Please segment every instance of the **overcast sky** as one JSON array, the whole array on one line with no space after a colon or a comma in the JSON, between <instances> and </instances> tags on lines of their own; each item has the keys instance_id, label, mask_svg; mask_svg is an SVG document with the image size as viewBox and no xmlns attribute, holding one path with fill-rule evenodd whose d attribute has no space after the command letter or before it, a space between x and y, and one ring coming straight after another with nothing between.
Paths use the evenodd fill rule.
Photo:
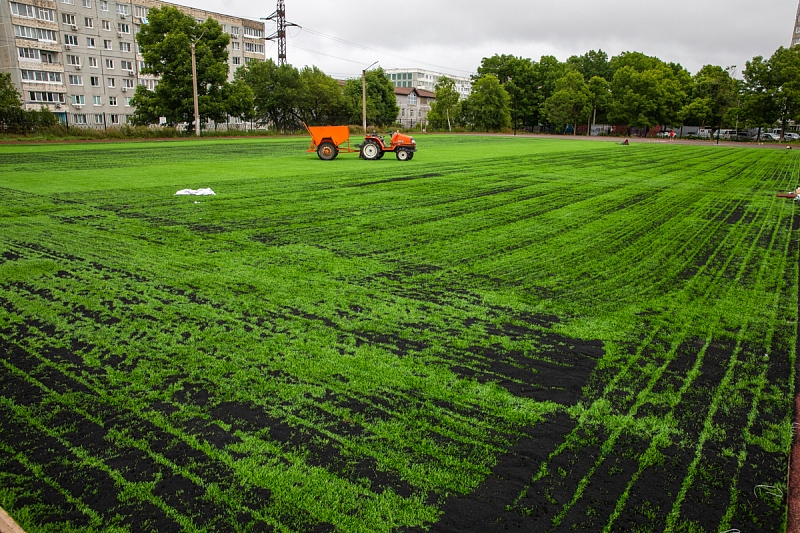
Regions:
<instances>
[{"instance_id":1,"label":"overcast sky","mask_svg":"<svg viewBox=\"0 0 800 533\"><path fill-rule=\"evenodd\" d=\"M288 29L287 60L297 68L313 64L336 78L354 77L376 60L384 68L422 68L465 76L475 72L483 58L497 54L509 54L538 60L542 55L553 55L562 61L575 54L580 55L592 49L601 49L612 56L624 51L638 51L681 64L693 73L706 64L737 67L739 78L746 61L757 55L768 57L780 46L789 46L799 0L432 0L425 2L342 0L285 0L287 20L303 27ZM250 0L172 0L178 3L211 11L255 19L269 16L275 11L277 1L257 2ZM267 41L267 56L277 60L277 43ZM267 36L275 30L275 23L267 22Z\"/></svg>"}]
</instances>

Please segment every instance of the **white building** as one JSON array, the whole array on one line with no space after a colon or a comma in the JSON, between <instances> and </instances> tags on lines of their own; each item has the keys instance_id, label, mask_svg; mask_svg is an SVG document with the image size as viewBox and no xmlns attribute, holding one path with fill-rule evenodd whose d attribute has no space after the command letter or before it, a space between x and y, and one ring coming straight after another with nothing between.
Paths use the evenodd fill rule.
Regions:
<instances>
[{"instance_id":1,"label":"white building","mask_svg":"<svg viewBox=\"0 0 800 533\"><path fill-rule=\"evenodd\" d=\"M796 45L800 44L800 5L799 5L795 20L794 29L791 45Z\"/></svg>"},{"instance_id":2,"label":"white building","mask_svg":"<svg viewBox=\"0 0 800 533\"><path fill-rule=\"evenodd\" d=\"M153 89L158 83L157 77L140 73L145 64L137 46L136 35L150 9L170 5L202 22L209 18L217 20L231 37L229 48L230 79L240 65L253 60L265 60L264 23L154 0L0 0L0 72L8 72L21 95L25 108L31 110L46 106L65 124L101 128L125 124L133 111L131 100L137 84Z\"/></svg>"},{"instance_id":3,"label":"white building","mask_svg":"<svg viewBox=\"0 0 800 533\"><path fill-rule=\"evenodd\" d=\"M389 77L396 88L403 88L412 87L432 92L435 91L435 86L441 77L448 77L454 81L461 98L466 98L471 93L472 81L470 77L456 76L448 74L421 69L385 69L384 71Z\"/></svg>"}]
</instances>

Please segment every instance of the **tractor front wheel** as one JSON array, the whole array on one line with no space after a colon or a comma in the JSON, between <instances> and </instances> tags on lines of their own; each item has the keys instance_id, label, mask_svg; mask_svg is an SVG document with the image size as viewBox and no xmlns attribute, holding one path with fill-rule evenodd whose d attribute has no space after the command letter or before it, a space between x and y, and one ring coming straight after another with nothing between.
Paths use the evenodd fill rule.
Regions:
<instances>
[{"instance_id":1,"label":"tractor front wheel","mask_svg":"<svg viewBox=\"0 0 800 533\"><path fill-rule=\"evenodd\" d=\"M317 150L318 157L323 160L332 160L338 155L338 151L335 145L331 142L324 142L320 144Z\"/></svg>"},{"instance_id":2,"label":"tractor front wheel","mask_svg":"<svg viewBox=\"0 0 800 533\"><path fill-rule=\"evenodd\" d=\"M379 147L376 143L368 142L363 145L362 150L362 155L364 159L369 160L377 160L381 151Z\"/></svg>"},{"instance_id":3,"label":"tractor front wheel","mask_svg":"<svg viewBox=\"0 0 800 533\"><path fill-rule=\"evenodd\" d=\"M401 148L399 148L396 152L396 156L397 160L402 161L407 161L411 159L412 157L411 153L405 149Z\"/></svg>"}]
</instances>

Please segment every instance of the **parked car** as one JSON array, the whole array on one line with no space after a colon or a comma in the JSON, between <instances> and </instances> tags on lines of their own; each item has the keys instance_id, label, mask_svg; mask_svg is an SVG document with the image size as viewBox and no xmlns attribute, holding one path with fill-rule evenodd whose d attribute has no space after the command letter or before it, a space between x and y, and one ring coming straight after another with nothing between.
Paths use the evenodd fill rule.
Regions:
<instances>
[{"instance_id":1,"label":"parked car","mask_svg":"<svg viewBox=\"0 0 800 533\"><path fill-rule=\"evenodd\" d=\"M780 136L779 134L771 133L762 133L761 139L764 141L778 141L780 140Z\"/></svg>"},{"instance_id":2,"label":"parked car","mask_svg":"<svg viewBox=\"0 0 800 533\"><path fill-rule=\"evenodd\" d=\"M784 135L784 139L786 140L790 140L792 141L800 139L800 134L798 134L794 132L785 132Z\"/></svg>"}]
</instances>

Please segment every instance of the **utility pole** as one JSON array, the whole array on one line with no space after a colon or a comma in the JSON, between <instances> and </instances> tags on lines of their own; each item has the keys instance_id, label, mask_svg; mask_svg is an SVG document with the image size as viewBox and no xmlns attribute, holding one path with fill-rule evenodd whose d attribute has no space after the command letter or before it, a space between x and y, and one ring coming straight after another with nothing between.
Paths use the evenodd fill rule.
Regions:
<instances>
[{"instance_id":1,"label":"utility pole","mask_svg":"<svg viewBox=\"0 0 800 533\"><path fill-rule=\"evenodd\" d=\"M300 27L296 24L286 21L286 13L284 0L278 0L276 11L268 17L260 20L265 20L276 21L277 25L276 31L270 36L265 39L278 42L278 65L285 65L287 61L286 27Z\"/></svg>"}]
</instances>

